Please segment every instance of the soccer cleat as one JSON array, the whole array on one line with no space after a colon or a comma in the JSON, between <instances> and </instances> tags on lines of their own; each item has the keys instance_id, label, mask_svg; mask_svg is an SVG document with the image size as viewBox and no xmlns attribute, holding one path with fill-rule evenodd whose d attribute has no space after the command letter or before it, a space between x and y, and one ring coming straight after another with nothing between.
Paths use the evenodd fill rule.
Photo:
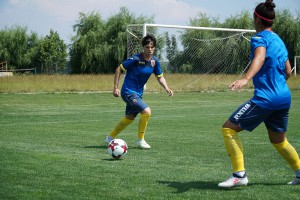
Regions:
<instances>
[{"instance_id":1,"label":"soccer cleat","mask_svg":"<svg viewBox=\"0 0 300 200\"><path fill-rule=\"evenodd\" d=\"M242 177L237 177L236 175L232 174L228 179L223 182L219 183L218 186L224 188L229 188L239 186L246 186L248 183L248 179L246 175L245 176L241 178Z\"/></svg>"},{"instance_id":2,"label":"soccer cleat","mask_svg":"<svg viewBox=\"0 0 300 200\"><path fill-rule=\"evenodd\" d=\"M139 140L137 141L137 145L139 148L146 149L150 149L151 147L146 141L142 139L143 140Z\"/></svg>"},{"instance_id":3,"label":"soccer cleat","mask_svg":"<svg viewBox=\"0 0 300 200\"><path fill-rule=\"evenodd\" d=\"M105 142L109 144L113 139L111 136L107 136L105 140Z\"/></svg>"},{"instance_id":4,"label":"soccer cleat","mask_svg":"<svg viewBox=\"0 0 300 200\"><path fill-rule=\"evenodd\" d=\"M289 185L300 185L300 178L299 177L295 177L297 178L293 178L295 179L287 184Z\"/></svg>"}]
</instances>

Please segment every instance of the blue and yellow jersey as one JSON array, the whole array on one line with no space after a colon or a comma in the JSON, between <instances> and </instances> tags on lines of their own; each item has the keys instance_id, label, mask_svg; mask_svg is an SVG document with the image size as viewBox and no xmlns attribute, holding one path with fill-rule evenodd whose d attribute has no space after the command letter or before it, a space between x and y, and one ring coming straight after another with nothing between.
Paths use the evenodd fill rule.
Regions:
<instances>
[{"instance_id":1,"label":"blue and yellow jersey","mask_svg":"<svg viewBox=\"0 0 300 200\"><path fill-rule=\"evenodd\" d=\"M288 86L286 82L285 63L288 59L288 52L283 42L277 34L269 30L265 30L258 33L251 38L251 61L254 56L254 52L257 47L266 47L266 55L264 63L262 67L258 73L253 77L253 83L255 88L254 95L252 99L253 102L262 107L271 110L277 110L289 108L291 103L291 94Z\"/></svg>"},{"instance_id":2,"label":"blue and yellow jersey","mask_svg":"<svg viewBox=\"0 0 300 200\"><path fill-rule=\"evenodd\" d=\"M121 91L121 95L135 93L142 97L144 88L144 86L148 80L152 73L153 73L158 77L162 76L163 75L160 64L159 59L154 56L149 60L145 60L144 57L143 53L139 53L132 56L128 59L123 62L120 66L126 73L123 85Z\"/></svg>"}]
</instances>

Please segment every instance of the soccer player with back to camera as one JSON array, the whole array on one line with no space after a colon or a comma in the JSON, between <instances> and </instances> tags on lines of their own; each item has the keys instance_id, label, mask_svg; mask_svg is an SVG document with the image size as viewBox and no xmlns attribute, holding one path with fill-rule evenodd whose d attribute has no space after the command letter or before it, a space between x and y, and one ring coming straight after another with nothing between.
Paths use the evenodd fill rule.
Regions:
<instances>
[{"instance_id":1,"label":"soccer player with back to camera","mask_svg":"<svg viewBox=\"0 0 300 200\"><path fill-rule=\"evenodd\" d=\"M246 85L252 78L254 86L254 94L252 98L237 109L224 124L222 128L222 133L226 151L230 158L233 170L233 174L226 180L218 184L219 187L226 188L237 186L248 185L248 179L245 171L244 164L243 147L238 135L241 130L253 131L260 123L264 122L270 141L278 152L288 163L295 172L296 178L287 184L294 185L300 185L300 161L299 156L295 149L288 141L286 137L289 110L291 103L291 94L286 81L291 76L291 66L288 57L288 53L284 43L278 35L272 31L271 27L275 18L275 5L272 0L266 0L265 3L258 4L253 14L254 20L254 25L257 33L251 39L251 63L247 72L243 78L233 82L230 86L231 90L237 90Z\"/></svg>"},{"instance_id":2,"label":"soccer player with back to camera","mask_svg":"<svg viewBox=\"0 0 300 200\"><path fill-rule=\"evenodd\" d=\"M173 96L173 91L169 88L165 79L162 72L160 64L158 58L153 55L156 45L156 38L151 35L146 35L142 40L143 52L132 56L128 59L123 62L120 66L118 66L115 72L114 83L113 95L117 97L121 96L123 100L126 104L125 117L118 123L107 137L106 136L105 142L108 143L115 138L122 131L130 124L131 124L136 117L139 112L140 116L138 127L138 134L137 147L145 149L151 149L150 145L145 141L144 137L148 122L151 115L151 110L149 107L142 99L144 88L144 86L153 72L156 75L157 79L160 84L170 96ZM126 75L122 87L121 91L118 89L121 70L125 71Z\"/></svg>"}]
</instances>

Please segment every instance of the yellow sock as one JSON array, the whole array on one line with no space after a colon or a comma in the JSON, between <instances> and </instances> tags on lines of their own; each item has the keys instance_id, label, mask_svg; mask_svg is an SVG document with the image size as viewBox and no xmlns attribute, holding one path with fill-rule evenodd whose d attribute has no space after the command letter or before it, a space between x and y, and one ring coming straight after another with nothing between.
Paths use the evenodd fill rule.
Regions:
<instances>
[{"instance_id":1,"label":"yellow sock","mask_svg":"<svg viewBox=\"0 0 300 200\"><path fill-rule=\"evenodd\" d=\"M273 145L281 156L287 161L294 171L295 170L299 170L300 168L300 160L298 154L292 145L286 140L284 142L277 144L273 144Z\"/></svg>"},{"instance_id":2,"label":"yellow sock","mask_svg":"<svg viewBox=\"0 0 300 200\"><path fill-rule=\"evenodd\" d=\"M222 133L226 150L230 158L233 170L233 172L243 171L245 170L244 166L243 147L238 135L238 134L235 130L228 128L222 128Z\"/></svg>"},{"instance_id":3,"label":"yellow sock","mask_svg":"<svg viewBox=\"0 0 300 200\"><path fill-rule=\"evenodd\" d=\"M110 135L112 138L116 138L117 135L122 131L130 124L134 121L129 119L128 119L124 117L115 127L110 134Z\"/></svg>"},{"instance_id":4,"label":"yellow sock","mask_svg":"<svg viewBox=\"0 0 300 200\"><path fill-rule=\"evenodd\" d=\"M140 121L139 119L138 132L138 138L140 139L144 139L145 130L146 130L149 119L151 115L152 114L144 113L146 114L141 114Z\"/></svg>"}]
</instances>

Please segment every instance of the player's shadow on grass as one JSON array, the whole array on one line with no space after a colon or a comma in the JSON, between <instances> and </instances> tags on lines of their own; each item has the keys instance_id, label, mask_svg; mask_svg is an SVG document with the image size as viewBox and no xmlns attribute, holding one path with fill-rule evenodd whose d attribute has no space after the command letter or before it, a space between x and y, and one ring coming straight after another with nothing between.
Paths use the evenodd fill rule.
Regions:
<instances>
[{"instance_id":1,"label":"player's shadow on grass","mask_svg":"<svg viewBox=\"0 0 300 200\"><path fill-rule=\"evenodd\" d=\"M208 182L198 181L184 182L166 181L157 181L161 184L163 184L173 188L177 189L177 191L173 193L183 193L188 191L191 189L202 189L211 190L218 189L215 182Z\"/></svg>"},{"instance_id":2,"label":"player's shadow on grass","mask_svg":"<svg viewBox=\"0 0 300 200\"><path fill-rule=\"evenodd\" d=\"M211 182L197 181L185 182L165 181L158 181L158 183L177 189L177 191L173 193L183 193L188 191L191 189L210 190L216 190L231 191L242 190L250 186L281 186L284 184L280 183L254 183L248 184L248 186L235 187L231 188L221 188L216 185L219 183L215 182Z\"/></svg>"},{"instance_id":3,"label":"player's shadow on grass","mask_svg":"<svg viewBox=\"0 0 300 200\"><path fill-rule=\"evenodd\" d=\"M158 183L166 185L173 188L177 189L177 191L173 193L183 193L188 191L191 189L211 190L225 190L223 189L218 187L216 182L209 182L199 181L183 182L165 181L158 181ZM242 187L236 187L231 189L237 190L242 189Z\"/></svg>"}]
</instances>

